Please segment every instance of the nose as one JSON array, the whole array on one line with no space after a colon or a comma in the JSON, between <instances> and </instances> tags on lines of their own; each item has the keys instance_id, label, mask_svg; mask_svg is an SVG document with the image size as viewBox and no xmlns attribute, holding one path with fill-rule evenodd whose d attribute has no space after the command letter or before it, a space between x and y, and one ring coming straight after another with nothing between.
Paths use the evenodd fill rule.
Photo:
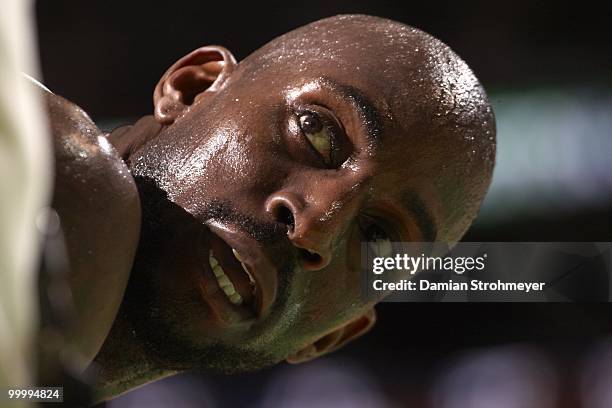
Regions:
<instances>
[{"instance_id":1,"label":"nose","mask_svg":"<svg viewBox=\"0 0 612 408\"><path fill-rule=\"evenodd\" d=\"M299 249L302 264L305 270L314 271L324 268L331 262L332 254L332 244L337 228L322 216L325 213L319 210L311 203L305 202L301 195L288 192L279 192L271 196L266 203L266 211L278 222L286 225L288 238L295 247Z\"/></svg>"}]
</instances>

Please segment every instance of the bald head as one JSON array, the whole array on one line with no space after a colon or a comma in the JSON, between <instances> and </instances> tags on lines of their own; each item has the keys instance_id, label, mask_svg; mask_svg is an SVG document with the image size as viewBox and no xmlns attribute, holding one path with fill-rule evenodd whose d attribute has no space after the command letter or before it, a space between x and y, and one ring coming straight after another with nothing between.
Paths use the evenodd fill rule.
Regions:
<instances>
[{"instance_id":1,"label":"bald head","mask_svg":"<svg viewBox=\"0 0 612 408\"><path fill-rule=\"evenodd\" d=\"M155 347L164 348L175 367L194 365L193 354L206 355L209 365L211 347L221 347L218 364L253 360L265 365L286 358L296 362L329 352L368 330L374 321L373 299L364 299L361 284L360 243L371 241L458 241L473 220L491 179L495 149L494 117L483 89L468 66L444 44L425 33L393 21L360 15L334 17L315 22L274 39L238 64L224 47L203 47L178 60L162 77L154 93L155 119L160 128L155 137L128 147L126 157L136 178L160 190L158 195L142 193L151 228L166 228L144 232L133 281L138 283L133 312ZM243 274L240 262L245 264L250 276ZM221 264L224 274L211 269ZM159 196L162 202L146 203Z\"/></svg>"}]
</instances>

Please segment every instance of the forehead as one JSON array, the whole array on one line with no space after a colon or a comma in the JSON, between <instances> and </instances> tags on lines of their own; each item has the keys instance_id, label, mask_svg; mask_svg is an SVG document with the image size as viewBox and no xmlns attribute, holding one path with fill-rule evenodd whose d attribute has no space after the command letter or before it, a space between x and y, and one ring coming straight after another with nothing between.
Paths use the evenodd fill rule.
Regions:
<instances>
[{"instance_id":1,"label":"forehead","mask_svg":"<svg viewBox=\"0 0 612 408\"><path fill-rule=\"evenodd\" d=\"M393 84L387 80L395 78L408 68L417 68L425 62L427 52L437 40L422 31L392 21L362 16L354 16L345 18L340 17L307 25L277 38L247 57L241 64L254 77L270 74L270 80L316 76L329 75L348 83L361 79L376 85L379 92Z\"/></svg>"}]
</instances>

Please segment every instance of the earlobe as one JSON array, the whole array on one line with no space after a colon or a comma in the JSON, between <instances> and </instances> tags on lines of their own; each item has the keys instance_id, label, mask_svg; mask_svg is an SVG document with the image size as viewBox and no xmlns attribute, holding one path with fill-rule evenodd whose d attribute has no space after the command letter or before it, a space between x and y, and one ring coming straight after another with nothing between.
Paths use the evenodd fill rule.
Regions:
<instances>
[{"instance_id":1,"label":"earlobe","mask_svg":"<svg viewBox=\"0 0 612 408\"><path fill-rule=\"evenodd\" d=\"M342 347L351 341L361 336L369 331L375 323L376 319L376 314L373 308L362 315L337 328L314 341L295 353L287 357L286 362L293 364L305 362L336 350Z\"/></svg>"},{"instance_id":2,"label":"earlobe","mask_svg":"<svg viewBox=\"0 0 612 408\"><path fill-rule=\"evenodd\" d=\"M156 86L154 93L155 118L161 125L169 125L188 111L189 107L206 95L217 92L234 70L237 64L235 58L226 48L219 46L205 46L197 49L179 60L166 71Z\"/></svg>"}]
</instances>

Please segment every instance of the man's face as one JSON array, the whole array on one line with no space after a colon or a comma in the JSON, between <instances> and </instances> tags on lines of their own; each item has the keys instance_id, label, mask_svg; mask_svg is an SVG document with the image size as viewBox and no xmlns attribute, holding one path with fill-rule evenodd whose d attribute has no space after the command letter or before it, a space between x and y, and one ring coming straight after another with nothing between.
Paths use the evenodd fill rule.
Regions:
<instances>
[{"instance_id":1,"label":"man's face","mask_svg":"<svg viewBox=\"0 0 612 408\"><path fill-rule=\"evenodd\" d=\"M278 59L270 67L244 60L216 93L204 94L177 120L130 159L132 171L141 184L151 179L167 198L155 205L155 222L169 226L153 233L155 243L139 254L140 275L147 274L138 295L143 301L138 312L163 330L163 339L179 349L200 350L216 346L234 353L236 359L266 364L275 362L309 345L324 351L328 344L366 329L370 321L356 321L360 316L368 316L374 301L363 298L360 262L360 243L366 241L425 241L435 239L439 196L428 175L433 165L427 160L446 148L433 146L420 136L427 132L417 110L410 107L410 95L425 91L396 89L410 79L401 71L384 66L384 55L371 54L365 64L359 49L343 51L341 63L328 58L310 59L308 64ZM336 330L351 322L358 322L352 333Z\"/></svg>"}]
</instances>

